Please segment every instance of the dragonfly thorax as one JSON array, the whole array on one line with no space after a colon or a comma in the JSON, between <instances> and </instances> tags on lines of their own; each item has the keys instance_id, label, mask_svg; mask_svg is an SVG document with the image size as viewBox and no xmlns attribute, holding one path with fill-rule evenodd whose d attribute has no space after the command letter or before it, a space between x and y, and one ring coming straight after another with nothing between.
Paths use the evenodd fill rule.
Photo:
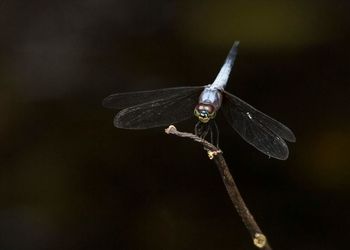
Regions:
<instances>
[{"instance_id":1,"label":"dragonfly thorax","mask_svg":"<svg viewBox=\"0 0 350 250\"><path fill-rule=\"evenodd\" d=\"M208 104L203 104L201 103L197 105L194 110L194 115L198 118L200 122L206 123L210 121L209 120L214 118L216 114L215 108L212 105Z\"/></svg>"}]
</instances>

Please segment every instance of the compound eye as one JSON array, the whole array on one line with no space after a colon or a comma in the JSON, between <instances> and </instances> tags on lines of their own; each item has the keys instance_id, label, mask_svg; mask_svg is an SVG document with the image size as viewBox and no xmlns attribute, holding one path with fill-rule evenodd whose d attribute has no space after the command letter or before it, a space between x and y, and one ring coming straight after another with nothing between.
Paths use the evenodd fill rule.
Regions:
<instances>
[{"instance_id":1,"label":"compound eye","mask_svg":"<svg viewBox=\"0 0 350 250\"><path fill-rule=\"evenodd\" d=\"M212 105L204 104L200 104L198 105L197 105L196 109L201 113L207 113L209 116L213 114L214 112L214 107Z\"/></svg>"},{"instance_id":2,"label":"compound eye","mask_svg":"<svg viewBox=\"0 0 350 250\"><path fill-rule=\"evenodd\" d=\"M215 111L213 106L212 105L204 104L198 104L195 109L194 112L195 116L202 122L206 123L207 122L211 119L215 117Z\"/></svg>"}]
</instances>

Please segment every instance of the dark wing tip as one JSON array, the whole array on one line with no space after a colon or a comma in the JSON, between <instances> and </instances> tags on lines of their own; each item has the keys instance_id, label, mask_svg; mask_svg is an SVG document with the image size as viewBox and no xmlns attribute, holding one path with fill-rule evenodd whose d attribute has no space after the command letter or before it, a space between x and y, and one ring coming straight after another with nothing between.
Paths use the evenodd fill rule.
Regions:
<instances>
[{"instance_id":1,"label":"dark wing tip","mask_svg":"<svg viewBox=\"0 0 350 250\"><path fill-rule=\"evenodd\" d=\"M280 146L278 149L276 148L273 150L270 149L268 150L258 147L255 145L249 142L248 143L252 145L254 147L259 151L266 155L270 158L274 158L280 160L287 160L289 156L289 150L288 146L284 140L280 137L278 137L279 144Z\"/></svg>"},{"instance_id":2,"label":"dark wing tip","mask_svg":"<svg viewBox=\"0 0 350 250\"><path fill-rule=\"evenodd\" d=\"M278 139L280 140L281 144L280 150L273 152L265 152L260 149L256 147L258 150L272 158L274 158L280 160L287 160L289 156L289 149L287 145L283 139L282 138Z\"/></svg>"},{"instance_id":3,"label":"dark wing tip","mask_svg":"<svg viewBox=\"0 0 350 250\"><path fill-rule=\"evenodd\" d=\"M285 127L286 129L287 132L288 130L288 135L283 137L285 138L284 139L288 141L289 142L294 142L292 143L296 142L296 138L293 132L287 127Z\"/></svg>"},{"instance_id":4,"label":"dark wing tip","mask_svg":"<svg viewBox=\"0 0 350 250\"><path fill-rule=\"evenodd\" d=\"M123 117L125 114L127 110L126 109L122 110L116 114L113 120L113 125L118 128L128 128L127 124L125 124L124 120L123 122Z\"/></svg>"},{"instance_id":5,"label":"dark wing tip","mask_svg":"<svg viewBox=\"0 0 350 250\"><path fill-rule=\"evenodd\" d=\"M293 133L293 137L289 138L288 139L289 142L295 143L296 142L296 138Z\"/></svg>"},{"instance_id":6,"label":"dark wing tip","mask_svg":"<svg viewBox=\"0 0 350 250\"><path fill-rule=\"evenodd\" d=\"M291 139L290 137L288 141L291 142L296 142L296 138L293 132L291 130Z\"/></svg>"},{"instance_id":7,"label":"dark wing tip","mask_svg":"<svg viewBox=\"0 0 350 250\"><path fill-rule=\"evenodd\" d=\"M279 156L270 156L279 160L287 160L289 156L289 151L287 148L287 152L283 155Z\"/></svg>"},{"instance_id":8,"label":"dark wing tip","mask_svg":"<svg viewBox=\"0 0 350 250\"><path fill-rule=\"evenodd\" d=\"M150 126L147 126L141 123L140 124L136 123L135 123L131 120L129 115L131 114L134 109L131 107L132 108L127 108L122 110L116 114L113 121L113 125L117 128L126 129L131 129L135 130L151 128Z\"/></svg>"}]
</instances>

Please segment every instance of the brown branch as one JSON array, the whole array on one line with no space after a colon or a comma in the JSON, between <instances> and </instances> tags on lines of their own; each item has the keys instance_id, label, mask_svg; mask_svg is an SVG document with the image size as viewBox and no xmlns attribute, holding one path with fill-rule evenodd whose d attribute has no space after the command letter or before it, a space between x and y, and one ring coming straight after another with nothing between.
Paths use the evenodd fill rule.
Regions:
<instances>
[{"instance_id":1,"label":"brown branch","mask_svg":"<svg viewBox=\"0 0 350 250\"><path fill-rule=\"evenodd\" d=\"M204 149L208 152L208 157L214 161L218 168L224 183L227 191L234 206L239 215L250 234L255 246L261 249L267 250L271 250L271 249L264 234L263 234L251 213L249 211L242 197L230 172L227 164L222 154L222 151L207 141L195 135L190 133L182 132L178 131L175 126L171 125L164 131L168 134L172 134L181 137L189 138L203 145Z\"/></svg>"}]
</instances>

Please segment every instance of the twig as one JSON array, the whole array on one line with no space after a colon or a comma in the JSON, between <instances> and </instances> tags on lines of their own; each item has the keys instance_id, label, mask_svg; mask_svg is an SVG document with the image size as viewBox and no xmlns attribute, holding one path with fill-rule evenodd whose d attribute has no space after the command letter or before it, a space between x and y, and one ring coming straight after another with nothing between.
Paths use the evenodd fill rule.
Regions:
<instances>
[{"instance_id":1,"label":"twig","mask_svg":"<svg viewBox=\"0 0 350 250\"><path fill-rule=\"evenodd\" d=\"M259 227L251 213L249 211L243 199L242 198L234 180L230 172L227 164L222 154L221 150L216 147L207 141L195 135L190 133L182 132L178 131L175 126L171 125L164 131L168 134L172 134L181 137L189 138L203 145L205 150L208 152L209 159L213 159L219 170L227 191L233 204L235 208L242 220L245 226L249 232L255 246L261 249L268 250L272 250L268 243L266 237L262 232Z\"/></svg>"}]
</instances>

